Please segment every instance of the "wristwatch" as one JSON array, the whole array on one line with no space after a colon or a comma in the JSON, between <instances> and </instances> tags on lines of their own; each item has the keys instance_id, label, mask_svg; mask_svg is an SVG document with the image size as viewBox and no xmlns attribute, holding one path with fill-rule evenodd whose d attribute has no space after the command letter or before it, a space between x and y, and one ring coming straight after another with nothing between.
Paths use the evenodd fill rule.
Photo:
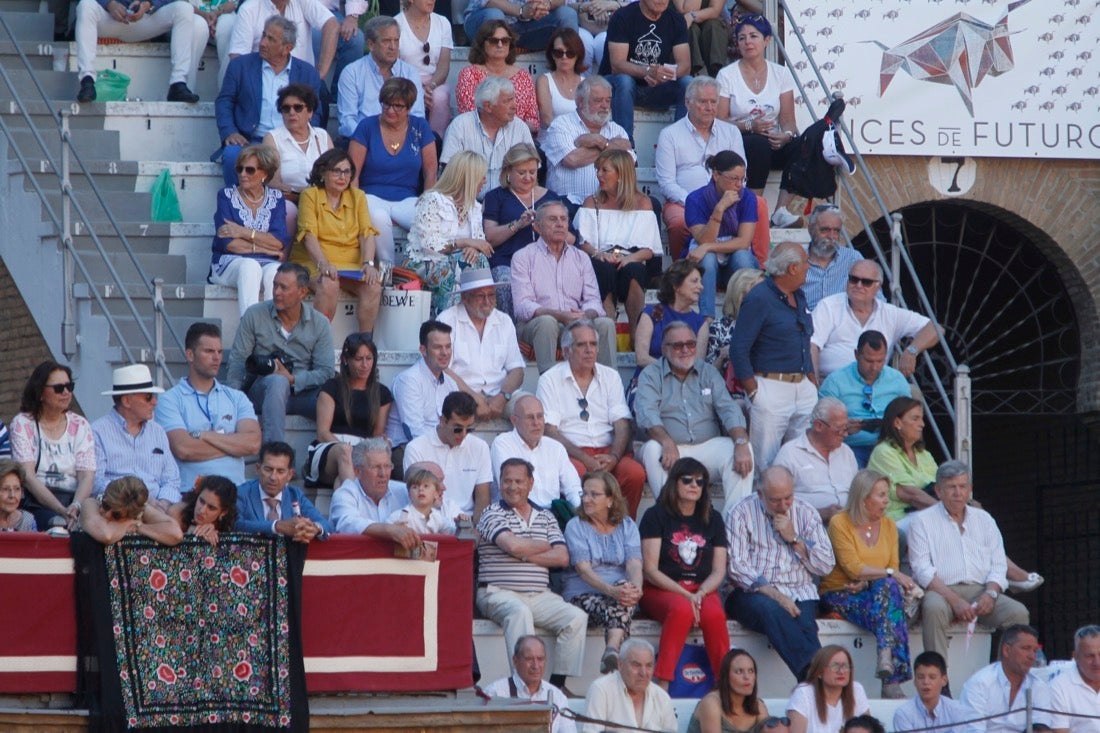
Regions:
<instances>
[{"instance_id":1,"label":"wristwatch","mask_svg":"<svg viewBox=\"0 0 1100 733\"><path fill-rule=\"evenodd\" d=\"M506 401L510 401L512 399L513 393L511 392L501 392L502 396L504 397Z\"/></svg>"},{"instance_id":2,"label":"wristwatch","mask_svg":"<svg viewBox=\"0 0 1100 733\"><path fill-rule=\"evenodd\" d=\"M190 432L190 437L194 438L195 439L200 439L201 435L201 431L196 430Z\"/></svg>"},{"instance_id":3,"label":"wristwatch","mask_svg":"<svg viewBox=\"0 0 1100 733\"><path fill-rule=\"evenodd\" d=\"M801 536L796 534L794 538L787 543L790 545L795 545L803 541L801 537Z\"/></svg>"},{"instance_id":4,"label":"wristwatch","mask_svg":"<svg viewBox=\"0 0 1100 733\"><path fill-rule=\"evenodd\" d=\"M886 568L885 572L886 572L887 577L893 577L895 574L895 570L892 568Z\"/></svg>"},{"instance_id":5,"label":"wristwatch","mask_svg":"<svg viewBox=\"0 0 1100 733\"><path fill-rule=\"evenodd\" d=\"M749 443L748 439L743 437L739 437L734 439L734 445L736 446L745 445Z\"/></svg>"},{"instance_id":6,"label":"wristwatch","mask_svg":"<svg viewBox=\"0 0 1100 733\"><path fill-rule=\"evenodd\" d=\"M917 357L919 353L918 349L914 345L910 344L910 345L906 347L905 352Z\"/></svg>"},{"instance_id":7,"label":"wristwatch","mask_svg":"<svg viewBox=\"0 0 1100 733\"><path fill-rule=\"evenodd\" d=\"M991 589L986 589L985 594L989 595L995 602L999 597L999 592Z\"/></svg>"}]
</instances>

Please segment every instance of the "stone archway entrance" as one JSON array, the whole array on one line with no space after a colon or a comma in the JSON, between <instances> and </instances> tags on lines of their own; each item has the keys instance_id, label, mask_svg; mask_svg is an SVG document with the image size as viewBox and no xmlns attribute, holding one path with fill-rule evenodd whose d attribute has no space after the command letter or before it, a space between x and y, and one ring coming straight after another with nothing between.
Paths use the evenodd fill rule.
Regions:
<instances>
[{"instance_id":1,"label":"stone archway entrance","mask_svg":"<svg viewBox=\"0 0 1100 733\"><path fill-rule=\"evenodd\" d=\"M957 362L970 366L976 419L984 415L1050 415L1076 412L1082 348L1079 318L1057 260L1057 246L1050 238L1018 217L985 205L952 200L917 203L900 209L911 258ZM944 414L943 403L929 383L921 383L934 413ZM902 291L908 304L920 302L910 277L902 275ZM941 378L949 385L953 377L944 357L934 352L933 357ZM888 221L880 219L871 225L879 242L889 242ZM861 233L852 243L866 255L872 256L866 233ZM940 422L947 436L951 426Z\"/></svg>"}]
</instances>

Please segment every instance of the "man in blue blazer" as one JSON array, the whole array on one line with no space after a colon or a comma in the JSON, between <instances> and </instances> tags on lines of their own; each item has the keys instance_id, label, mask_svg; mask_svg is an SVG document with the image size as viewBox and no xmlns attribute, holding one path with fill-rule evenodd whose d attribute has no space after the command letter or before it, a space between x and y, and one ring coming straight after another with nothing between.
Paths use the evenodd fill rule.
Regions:
<instances>
[{"instance_id":1,"label":"man in blue blazer","mask_svg":"<svg viewBox=\"0 0 1100 733\"><path fill-rule=\"evenodd\" d=\"M308 542L314 539L326 540L333 530L329 521L325 519L299 488L288 484L293 477L294 449L284 442L271 441L264 444L259 452L259 480L246 481L238 486L238 517L234 528L238 531L287 536L297 541Z\"/></svg>"},{"instance_id":2,"label":"man in blue blazer","mask_svg":"<svg viewBox=\"0 0 1100 733\"><path fill-rule=\"evenodd\" d=\"M279 90L291 83L302 83L314 89L320 98L321 81L316 68L303 60L290 58L297 39L297 26L279 14L266 20L258 51L233 58L227 66L223 83L215 102L215 116L222 145L221 152L224 179L227 186L237 185L235 163L242 147L260 143L267 132L281 124L281 116L276 107L276 96ZM314 126L320 125L321 109L316 109L311 120Z\"/></svg>"}]
</instances>

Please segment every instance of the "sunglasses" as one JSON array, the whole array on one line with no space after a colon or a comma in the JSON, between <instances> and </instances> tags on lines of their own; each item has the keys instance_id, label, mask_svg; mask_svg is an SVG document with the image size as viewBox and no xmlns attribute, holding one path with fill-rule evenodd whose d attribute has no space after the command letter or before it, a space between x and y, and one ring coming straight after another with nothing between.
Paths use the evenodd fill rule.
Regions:
<instances>
[{"instance_id":1,"label":"sunglasses","mask_svg":"<svg viewBox=\"0 0 1100 733\"><path fill-rule=\"evenodd\" d=\"M873 406L872 402L873 394L873 385L864 385L863 390L864 398L861 403L862 408L867 411L873 412Z\"/></svg>"},{"instance_id":2,"label":"sunglasses","mask_svg":"<svg viewBox=\"0 0 1100 733\"><path fill-rule=\"evenodd\" d=\"M426 41L422 46L422 50L425 55L424 56L422 62L425 65L429 65L431 61L429 53L430 51L430 43Z\"/></svg>"},{"instance_id":3,"label":"sunglasses","mask_svg":"<svg viewBox=\"0 0 1100 733\"><path fill-rule=\"evenodd\" d=\"M858 277L853 275L848 275L848 283L851 285L860 285L867 288L875 286L879 281L875 279Z\"/></svg>"},{"instance_id":4,"label":"sunglasses","mask_svg":"<svg viewBox=\"0 0 1100 733\"><path fill-rule=\"evenodd\" d=\"M68 392L73 392L75 388L75 381L68 381L70 382L47 385L45 387L52 389L54 393L59 395Z\"/></svg>"},{"instance_id":5,"label":"sunglasses","mask_svg":"<svg viewBox=\"0 0 1100 733\"><path fill-rule=\"evenodd\" d=\"M486 40L486 44L493 45L500 47L506 46L510 46L512 41L510 37L491 37Z\"/></svg>"},{"instance_id":6,"label":"sunglasses","mask_svg":"<svg viewBox=\"0 0 1100 733\"><path fill-rule=\"evenodd\" d=\"M301 103L288 104L281 105L279 111L284 114L288 113L292 111L296 113L301 113L306 110L306 105Z\"/></svg>"},{"instance_id":7,"label":"sunglasses","mask_svg":"<svg viewBox=\"0 0 1100 733\"><path fill-rule=\"evenodd\" d=\"M590 419L590 414L588 411L588 402L586 398L578 398L577 402L580 408L580 412L579 416L582 421L586 422Z\"/></svg>"},{"instance_id":8,"label":"sunglasses","mask_svg":"<svg viewBox=\"0 0 1100 733\"><path fill-rule=\"evenodd\" d=\"M457 425L452 427L453 434L457 435L462 434L467 434L473 432L475 428L473 425L465 426Z\"/></svg>"},{"instance_id":9,"label":"sunglasses","mask_svg":"<svg viewBox=\"0 0 1100 733\"><path fill-rule=\"evenodd\" d=\"M250 176L255 175L258 169L256 166L246 165L242 166L238 166L235 171L239 174L243 172Z\"/></svg>"},{"instance_id":10,"label":"sunglasses","mask_svg":"<svg viewBox=\"0 0 1100 733\"><path fill-rule=\"evenodd\" d=\"M697 347L697 343L694 341L682 341L680 342L669 342L668 345L671 350L676 351L694 351Z\"/></svg>"},{"instance_id":11,"label":"sunglasses","mask_svg":"<svg viewBox=\"0 0 1100 733\"><path fill-rule=\"evenodd\" d=\"M150 403L157 400L158 395L154 393L140 393L134 396L143 397L145 402Z\"/></svg>"},{"instance_id":12,"label":"sunglasses","mask_svg":"<svg viewBox=\"0 0 1100 733\"><path fill-rule=\"evenodd\" d=\"M681 484L687 486L694 485L700 487L705 487L705 481L702 477L694 476L682 476L678 479Z\"/></svg>"},{"instance_id":13,"label":"sunglasses","mask_svg":"<svg viewBox=\"0 0 1100 733\"><path fill-rule=\"evenodd\" d=\"M561 59L567 58L572 59L576 58L576 54L574 51L567 49L560 49L554 48L551 52L554 58Z\"/></svg>"},{"instance_id":14,"label":"sunglasses","mask_svg":"<svg viewBox=\"0 0 1100 733\"><path fill-rule=\"evenodd\" d=\"M790 726L790 719L785 716L783 717L770 717L765 720L762 726L767 729L773 729L779 726Z\"/></svg>"}]
</instances>

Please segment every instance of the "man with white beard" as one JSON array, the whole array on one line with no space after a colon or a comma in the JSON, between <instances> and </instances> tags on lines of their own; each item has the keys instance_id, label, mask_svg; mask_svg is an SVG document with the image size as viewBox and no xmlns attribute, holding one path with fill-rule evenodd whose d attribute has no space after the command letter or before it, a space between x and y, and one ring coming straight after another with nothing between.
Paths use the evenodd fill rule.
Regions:
<instances>
[{"instance_id":1,"label":"man with white beard","mask_svg":"<svg viewBox=\"0 0 1100 733\"><path fill-rule=\"evenodd\" d=\"M611 120L611 85L602 76L591 76L580 83L575 94L577 111L556 117L548 129L543 146L548 165L547 188L569 199L571 216L584 200L598 189L598 183L594 163L598 155L607 148L617 148L630 151L634 156L627 133L621 126Z\"/></svg>"},{"instance_id":2,"label":"man with white beard","mask_svg":"<svg viewBox=\"0 0 1100 733\"><path fill-rule=\"evenodd\" d=\"M811 239L809 246L809 269L802 289L806 296L809 309L813 310L822 298L845 291L849 269L857 261L864 257L853 248L842 244L843 220L840 209L832 203L816 206L808 220L808 229Z\"/></svg>"}]
</instances>

